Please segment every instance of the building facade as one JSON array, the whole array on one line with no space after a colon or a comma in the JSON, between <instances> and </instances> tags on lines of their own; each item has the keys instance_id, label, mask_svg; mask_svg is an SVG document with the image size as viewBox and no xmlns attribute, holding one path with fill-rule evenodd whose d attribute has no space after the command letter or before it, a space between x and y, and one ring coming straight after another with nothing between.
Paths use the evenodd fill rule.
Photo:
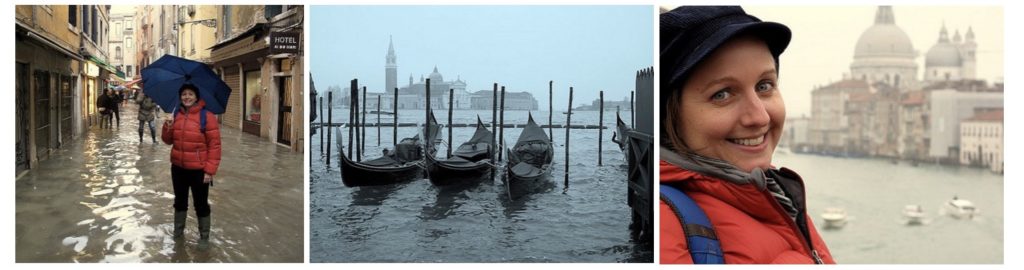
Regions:
<instances>
[{"instance_id":1,"label":"building facade","mask_svg":"<svg viewBox=\"0 0 1024 270\"><path fill-rule=\"evenodd\" d=\"M808 139L813 146L812 152L840 153L848 151L847 146L850 136L849 132L850 126L848 107L851 96L856 94L863 95L870 92L869 85L866 80L854 79L847 79L814 89L811 94L812 98L812 118L809 124L808 132Z\"/></svg>"},{"instance_id":2,"label":"building facade","mask_svg":"<svg viewBox=\"0 0 1024 270\"><path fill-rule=\"evenodd\" d=\"M177 10L175 24L174 28L178 30L176 42L178 50L176 56L209 64L212 63L211 56L211 47L217 43L217 22L218 6L208 5L181 5L176 7Z\"/></svg>"},{"instance_id":3,"label":"building facade","mask_svg":"<svg viewBox=\"0 0 1024 270\"><path fill-rule=\"evenodd\" d=\"M135 9L126 8L122 10L112 10L110 17L110 36L108 42L107 50L111 60L110 64L116 68L122 80L128 80L138 75L138 70L135 59L136 57L135 30Z\"/></svg>"},{"instance_id":4,"label":"building facade","mask_svg":"<svg viewBox=\"0 0 1024 270\"><path fill-rule=\"evenodd\" d=\"M504 107L505 110L538 110L538 105L537 101L530 92L512 92L506 91ZM471 109L478 110L490 110L493 108L494 92L491 90L481 90L476 92L472 93L471 99ZM499 95L498 106L501 106L500 90L498 94Z\"/></svg>"},{"instance_id":5,"label":"building facade","mask_svg":"<svg viewBox=\"0 0 1024 270\"><path fill-rule=\"evenodd\" d=\"M929 157L941 161L953 163L960 157L960 123L974 115L975 110L987 108L1003 108L1003 92L967 92L948 88L944 89L932 90L930 96L930 111L929 150Z\"/></svg>"},{"instance_id":6,"label":"building facade","mask_svg":"<svg viewBox=\"0 0 1024 270\"><path fill-rule=\"evenodd\" d=\"M812 90L812 112L808 136L813 151L829 154L885 157L906 159L914 161L935 161L955 163L960 155L960 122L969 117L976 108L1002 107L1002 85L988 86L985 81L975 80L975 52L977 47L973 30L969 26L964 38L956 30L951 39L944 25L940 29L938 39L925 56L924 79L918 79L916 59L917 52L906 33L896 23L892 7L880 6L876 11L874 24L863 32L857 41L849 75L843 75L845 80Z\"/></svg>"},{"instance_id":7,"label":"building facade","mask_svg":"<svg viewBox=\"0 0 1024 270\"><path fill-rule=\"evenodd\" d=\"M302 50L303 36L303 6L268 5L264 6L220 6L217 15L216 44L210 48L212 65L232 90L226 111L220 119L224 126L238 128L243 131L287 146L294 151L303 151L304 129L302 118L303 104L304 59ZM280 42L287 42L291 49L279 48Z\"/></svg>"},{"instance_id":8,"label":"building facade","mask_svg":"<svg viewBox=\"0 0 1024 270\"><path fill-rule=\"evenodd\" d=\"M16 14L15 67L15 132L16 146L15 171L19 175L36 166L40 160L46 160L50 154L80 135L98 121L95 105L96 94L108 83L112 68L107 62L106 49L108 14L109 6L79 5L20 5L15 7Z\"/></svg>"},{"instance_id":9,"label":"building facade","mask_svg":"<svg viewBox=\"0 0 1024 270\"><path fill-rule=\"evenodd\" d=\"M988 168L991 172L1003 173L1003 108L995 109L978 109L972 117L965 120L960 127L960 133L961 149L959 159L960 164L974 166L978 166Z\"/></svg>"},{"instance_id":10,"label":"building facade","mask_svg":"<svg viewBox=\"0 0 1024 270\"><path fill-rule=\"evenodd\" d=\"M811 119L805 116L803 116L796 118L788 118L785 123L785 128L780 141L780 147L787 147L796 152L806 152L810 150L810 141L808 136L809 134L808 130Z\"/></svg>"}]
</instances>

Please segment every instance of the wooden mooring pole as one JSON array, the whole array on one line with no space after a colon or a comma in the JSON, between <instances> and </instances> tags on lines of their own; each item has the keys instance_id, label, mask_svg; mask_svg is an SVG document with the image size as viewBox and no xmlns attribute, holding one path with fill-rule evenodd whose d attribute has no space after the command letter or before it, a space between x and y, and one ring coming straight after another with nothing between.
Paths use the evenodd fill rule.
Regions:
<instances>
[{"instance_id":1,"label":"wooden mooring pole","mask_svg":"<svg viewBox=\"0 0 1024 270\"><path fill-rule=\"evenodd\" d=\"M548 133L550 137L550 141L554 142L553 141L553 80L552 80L550 81L549 82L549 131Z\"/></svg>"},{"instance_id":2,"label":"wooden mooring pole","mask_svg":"<svg viewBox=\"0 0 1024 270\"><path fill-rule=\"evenodd\" d=\"M602 157L603 135L603 120L604 104L603 91L599 91L600 104L599 107L599 120L598 131L599 129L598 150L597 156L598 158L598 166L603 166L602 161Z\"/></svg>"},{"instance_id":3,"label":"wooden mooring pole","mask_svg":"<svg viewBox=\"0 0 1024 270\"><path fill-rule=\"evenodd\" d=\"M501 89L500 113L499 128L499 134L500 146L501 144L503 149L504 147L505 149L503 132L504 128L505 104L505 95L506 91L504 86L502 86ZM505 151L499 151L498 156L498 161L504 161L503 152Z\"/></svg>"},{"instance_id":4,"label":"wooden mooring pole","mask_svg":"<svg viewBox=\"0 0 1024 270\"><path fill-rule=\"evenodd\" d=\"M360 124L361 133L360 138L361 136L360 145L360 153L365 153L366 135L366 122L365 120L367 112L366 110L367 106L366 106L368 101L366 98L366 93L367 91L364 85L362 93L362 103L360 107L361 117L359 122Z\"/></svg>"},{"instance_id":5,"label":"wooden mooring pole","mask_svg":"<svg viewBox=\"0 0 1024 270\"><path fill-rule=\"evenodd\" d=\"M492 163L498 164L497 160L493 158L495 158L495 152L499 153L503 151L503 149L498 149L497 146L496 134L497 128L497 94L498 88L497 83L493 83L492 100L492 120L491 124L492 128L491 131L492 135L491 146L491 153ZM491 170L491 178L493 182L496 174L497 169L495 168Z\"/></svg>"},{"instance_id":6,"label":"wooden mooring pole","mask_svg":"<svg viewBox=\"0 0 1024 270\"><path fill-rule=\"evenodd\" d=\"M429 138L427 137L429 133L430 129L430 124L431 100L431 94L430 90L431 84L431 80L426 78L425 91L426 96L425 105L425 124L424 129L428 133L423 135L425 144L427 147L423 150L427 150L424 154L429 154L432 152L428 151L433 148L433 138Z\"/></svg>"},{"instance_id":7,"label":"wooden mooring pole","mask_svg":"<svg viewBox=\"0 0 1024 270\"><path fill-rule=\"evenodd\" d=\"M360 120L360 99L358 86L358 82L359 81L355 80L356 87L353 92L354 94L354 107L353 111L354 115L353 119L355 131L356 143L355 148L356 154L355 159L357 162L361 162L362 152L361 146L365 138L361 134L361 128L360 128L363 124Z\"/></svg>"},{"instance_id":8,"label":"wooden mooring pole","mask_svg":"<svg viewBox=\"0 0 1024 270\"><path fill-rule=\"evenodd\" d=\"M393 144L397 145L399 142L397 137L398 121L398 100L399 102L398 88L395 88L394 91L393 114Z\"/></svg>"},{"instance_id":9,"label":"wooden mooring pole","mask_svg":"<svg viewBox=\"0 0 1024 270\"><path fill-rule=\"evenodd\" d=\"M333 109L331 111L332 106L333 92L328 92L328 102L327 107L328 127L333 123L332 114ZM331 137L331 128L327 127L327 141L326 150L327 156L326 163L328 170L330 167L330 163L331 149L330 145ZM341 149L337 149L340 151Z\"/></svg>"},{"instance_id":10,"label":"wooden mooring pole","mask_svg":"<svg viewBox=\"0 0 1024 270\"><path fill-rule=\"evenodd\" d=\"M449 92L448 115L448 137L447 158L451 159L452 155L452 151L453 141L452 143L453 138L452 131L453 103L453 89L450 89Z\"/></svg>"},{"instance_id":11,"label":"wooden mooring pole","mask_svg":"<svg viewBox=\"0 0 1024 270\"><path fill-rule=\"evenodd\" d=\"M320 124L320 132L321 153L322 157L325 153L324 136L325 131L324 126L323 101L324 100L323 96L320 96L318 106L319 104L319 112L318 116ZM328 126L327 130L331 129ZM329 160L329 153L328 155L327 154Z\"/></svg>"},{"instance_id":12,"label":"wooden mooring pole","mask_svg":"<svg viewBox=\"0 0 1024 270\"><path fill-rule=\"evenodd\" d=\"M565 166L564 183L564 187L563 192L567 191L569 186L569 159L570 147L569 149L570 141L570 129L572 110L573 91L573 87L570 87L569 100L567 112L567 119L565 127L566 132L565 151Z\"/></svg>"},{"instance_id":13,"label":"wooden mooring pole","mask_svg":"<svg viewBox=\"0 0 1024 270\"><path fill-rule=\"evenodd\" d=\"M381 129L380 116L382 112L381 107L381 95L378 95L377 106L377 146L380 146L381 142Z\"/></svg>"},{"instance_id":14,"label":"wooden mooring pole","mask_svg":"<svg viewBox=\"0 0 1024 270\"><path fill-rule=\"evenodd\" d=\"M356 80L354 79L350 81L351 88L350 89L349 117L348 132L348 140L347 155L350 160L354 159L354 155L353 146L354 145L353 141L355 137L353 134L355 113L354 111L355 107L354 103L356 94ZM329 98L330 100L330 93Z\"/></svg>"}]
</instances>

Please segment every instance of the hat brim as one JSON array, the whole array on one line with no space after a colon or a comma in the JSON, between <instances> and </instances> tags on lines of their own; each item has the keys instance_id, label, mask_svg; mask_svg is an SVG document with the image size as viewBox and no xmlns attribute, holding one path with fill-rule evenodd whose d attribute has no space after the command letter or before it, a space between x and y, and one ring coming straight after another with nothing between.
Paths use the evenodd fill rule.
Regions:
<instances>
[{"instance_id":1,"label":"hat brim","mask_svg":"<svg viewBox=\"0 0 1024 270\"><path fill-rule=\"evenodd\" d=\"M672 87L676 88L681 87L692 72L694 67L696 66L717 49L734 37L746 34L750 34L755 36L764 41L775 59L787 48L792 36L790 29L784 25L773 22L749 22L751 23L735 24L726 26L721 28L703 42L687 56L682 68L685 72L672 79Z\"/></svg>"}]
</instances>

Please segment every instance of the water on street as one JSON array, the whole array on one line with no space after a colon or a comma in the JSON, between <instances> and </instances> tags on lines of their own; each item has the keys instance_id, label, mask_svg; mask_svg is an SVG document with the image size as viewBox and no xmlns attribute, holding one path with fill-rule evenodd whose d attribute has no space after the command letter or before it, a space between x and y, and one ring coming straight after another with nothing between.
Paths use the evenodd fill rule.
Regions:
<instances>
[{"instance_id":1,"label":"water on street","mask_svg":"<svg viewBox=\"0 0 1024 270\"><path fill-rule=\"evenodd\" d=\"M200 252L196 247L199 236L193 204L190 198L185 242L176 244L172 237L174 196L170 178L169 146L162 143L159 137L161 119L157 119L157 144L152 142L147 128L144 141L140 143L137 131L136 106L132 102L122 107L120 128L100 129L97 125L66 145L16 181L16 262L303 262L303 153L294 153L284 147L233 128L221 127L223 148L222 161L209 195L212 212L211 249Z\"/></svg>"},{"instance_id":2,"label":"water on street","mask_svg":"<svg viewBox=\"0 0 1024 270\"><path fill-rule=\"evenodd\" d=\"M623 153L610 141L614 128L604 129L603 166L597 166L598 129L575 129L571 131L570 188L563 194L565 155L565 129L554 128L555 155L548 188L510 202L501 178L472 186L437 188L424 178L397 185L372 187L344 187L340 179L338 149L331 143L331 166L327 166L321 152L320 133L311 137L310 213L310 262L653 262L652 244L635 243L630 236L631 211L627 204L627 173ZM391 127L381 128L381 145L377 147L377 127L367 127L364 160L380 156L381 149L393 147ZM491 122L491 111L455 111L453 123L475 123L478 114L487 123ZM598 111L573 113L572 124L598 125ZM400 123L422 123L425 116L423 110L401 110L399 114ZM527 111L506 111L505 123L526 124ZM454 128L454 146L464 142L472 135L474 128ZM505 144L513 145L522 128L506 128L504 132ZM334 110L334 123L347 123L347 107ZM548 112L535 110L534 117L540 126L548 123ZM411 126L398 129L399 139L413 136L417 129ZM605 126L614 127L615 112L605 112ZM447 111L435 111L438 122L447 123ZM556 111L554 124L565 124L565 114ZM366 123L376 123L376 114L366 116ZM348 131L342 128L343 138L347 150ZM439 146L438 156L443 157L447 146ZM629 122L629 111L623 111L624 121ZM391 116L383 116L381 122L392 122ZM447 127L440 137L447 141ZM340 138L334 133L332 139Z\"/></svg>"},{"instance_id":3,"label":"water on street","mask_svg":"<svg viewBox=\"0 0 1024 270\"><path fill-rule=\"evenodd\" d=\"M914 166L905 162L895 164L885 159L867 159L839 158L800 154L781 154L777 152L773 161L776 165L795 169L805 180L808 196L808 212L838 263L849 264L1003 264L1004 228L1003 177L984 169L924 164ZM972 201L981 214L973 219L957 219L941 213L940 207L955 196ZM827 207L840 207L847 211L849 223L839 230L825 229L821 215ZM908 225L901 215L904 205L921 205L926 214L925 225Z\"/></svg>"}]
</instances>

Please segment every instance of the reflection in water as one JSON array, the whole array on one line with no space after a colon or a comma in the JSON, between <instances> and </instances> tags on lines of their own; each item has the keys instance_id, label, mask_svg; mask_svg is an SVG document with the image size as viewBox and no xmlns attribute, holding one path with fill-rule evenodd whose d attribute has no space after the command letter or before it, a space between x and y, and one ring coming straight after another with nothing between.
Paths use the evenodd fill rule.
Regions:
<instances>
[{"instance_id":1,"label":"reflection in water","mask_svg":"<svg viewBox=\"0 0 1024 270\"><path fill-rule=\"evenodd\" d=\"M196 250L198 234L194 211L190 210L184 241L176 241L172 238L173 192L170 179L169 146L138 141L137 121L124 121L119 128L111 130L94 128L64 146L16 182L16 262L302 262L302 223L284 222L279 220L302 220L302 155L230 128L222 129L224 151L222 165L216 178L220 182L209 192L213 213L212 248L204 253ZM124 118L134 120L134 105L128 105L122 112Z\"/></svg>"},{"instance_id":2,"label":"reflection in water","mask_svg":"<svg viewBox=\"0 0 1024 270\"><path fill-rule=\"evenodd\" d=\"M434 203L429 205L424 205L421 211L419 218L424 221L437 220L442 220L455 213L458 207L462 205L469 197L465 193L482 185L480 181L471 181L466 184L462 184L440 187L435 186L436 194L434 197Z\"/></svg>"}]
</instances>

